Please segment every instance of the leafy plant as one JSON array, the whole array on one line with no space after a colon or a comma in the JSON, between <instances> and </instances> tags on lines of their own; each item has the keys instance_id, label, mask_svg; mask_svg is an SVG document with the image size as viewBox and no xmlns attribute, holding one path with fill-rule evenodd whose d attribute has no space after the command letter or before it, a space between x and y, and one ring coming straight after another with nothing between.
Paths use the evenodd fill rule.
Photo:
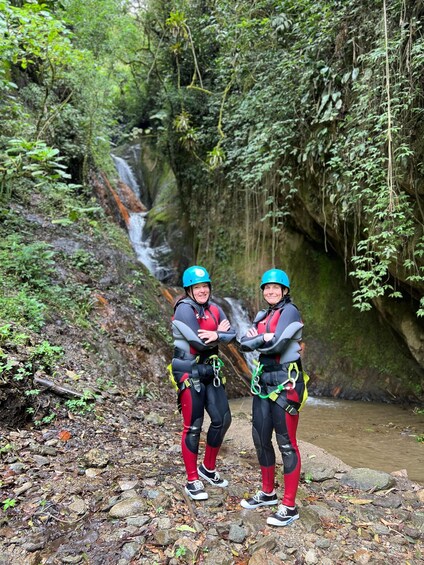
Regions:
<instances>
[{"instance_id":1,"label":"leafy plant","mask_svg":"<svg viewBox=\"0 0 424 565\"><path fill-rule=\"evenodd\" d=\"M7 453L13 450L14 448L12 444L11 444L8 443L1 447L0 448L0 454Z\"/></svg>"},{"instance_id":2,"label":"leafy plant","mask_svg":"<svg viewBox=\"0 0 424 565\"><path fill-rule=\"evenodd\" d=\"M143 383L145 382L141 383L137 390L135 394L136 398L145 398L148 400L153 400L158 398L158 394L153 384L151 383Z\"/></svg>"},{"instance_id":3,"label":"leafy plant","mask_svg":"<svg viewBox=\"0 0 424 565\"><path fill-rule=\"evenodd\" d=\"M81 415L91 412L94 408L93 402L96 398L93 392L87 389L83 393L83 397L76 399L70 399L65 402L65 406L72 412Z\"/></svg>"},{"instance_id":4,"label":"leafy plant","mask_svg":"<svg viewBox=\"0 0 424 565\"><path fill-rule=\"evenodd\" d=\"M186 555L187 551L187 549L183 546L179 546L175 549L175 553L174 554L176 558L184 557Z\"/></svg>"},{"instance_id":5,"label":"leafy plant","mask_svg":"<svg viewBox=\"0 0 424 565\"><path fill-rule=\"evenodd\" d=\"M40 344L33 348L31 352L30 358L36 365L45 369L51 369L58 360L63 354L63 351L61 347L51 345L47 340L43 340Z\"/></svg>"},{"instance_id":6,"label":"leafy plant","mask_svg":"<svg viewBox=\"0 0 424 565\"><path fill-rule=\"evenodd\" d=\"M10 508L14 508L17 502L17 500L12 498L13 499L7 498L2 502L3 506L3 511L5 512Z\"/></svg>"}]
</instances>

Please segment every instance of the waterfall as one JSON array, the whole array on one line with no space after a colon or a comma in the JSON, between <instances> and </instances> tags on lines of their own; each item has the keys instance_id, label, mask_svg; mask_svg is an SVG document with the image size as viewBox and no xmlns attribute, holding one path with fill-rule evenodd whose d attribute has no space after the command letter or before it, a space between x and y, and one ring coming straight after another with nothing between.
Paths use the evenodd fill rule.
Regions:
<instances>
[{"instance_id":1,"label":"waterfall","mask_svg":"<svg viewBox=\"0 0 424 565\"><path fill-rule=\"evenodd\" d=\"M153 247L151 243L151 239L145 236L144 231L146 220L147 212L129 212L130 220L128 226L128 233L131 244L138 260L145 265L152 274L161 281L169 280L174 274L173 270L161 264L160 257L165 256L171 252L170 248L165 244L159 247ZM126 160L111 154L120 180L128 186L140 201L141 190L134 173Z\"/></svg>"},{"instance_id":2,"label":"waterfall","mask_svg":"<svg viewBox=\"0 0 424 565\"><path fill-rule=\"evenodd\" d=\"M232 326L236 332L238 341L247 331L252 325L248 317L247 313L240 300L230 297L225 297L224 299L228 305L230 313L229 318ZM258 354L255 352L242 352L251 371L255 366L253 361L258 358Z\"/></svg>"},{"instance_id":3,"label":"waterfall","mask_svg":"<svg viewBox=\"0 0 424 565\"><path fill-rule=\"evenodd\" d=\"M153 275L155 275L158 268L158 263L156 259L154 250L150 245L150 240L143 240L143 232L146 220L146 212L141 213L130 213L130 221L128 227L129 238L138 260L144 264Z\"/></svg>"},{"instance_id":4,"label":"waterfall","mask_svg":"<svg viewBox=\"0 0 424 565\"><path fill-rule=\"evenodd\" d=\"M122 182L129 186L136 196L140 199L140 188L135 176L131 168L128 164L126 160L120 157L116 156L112 154L111 156L113 160L119 177Z\"/></svg>"}]
</instances>

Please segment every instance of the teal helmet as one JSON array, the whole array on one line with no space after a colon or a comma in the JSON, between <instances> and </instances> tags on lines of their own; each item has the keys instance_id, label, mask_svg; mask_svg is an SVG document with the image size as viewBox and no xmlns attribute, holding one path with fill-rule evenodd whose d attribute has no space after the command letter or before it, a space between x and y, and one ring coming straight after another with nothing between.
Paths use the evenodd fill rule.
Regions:
<instances>
[{"instance_id":1,"label":"teal helmet","mask_svg":"<svg viewBox=\"0 0 424 565\"><path fill-rule=\"evenodd\" d=\"M187 288L193 285L201 283L207 283L211 284L210 276L206 269L200 266L193 266L186 269L183 274L182 283L184 288Z\"/></svg>"},{"instance_id":2,"label":"teal helmet","mask_svg":"<svg viewBox=\"0 0 424 565\"><path fill-rule=\"evenodd\" d=\"M260 283L260 288L263 289L264 285L272 283L279 284L290 289L290 282L288 277L286 273L279 269L272 269L265 272L262 276L261 285Z\"/></svg>"}]
</instances>

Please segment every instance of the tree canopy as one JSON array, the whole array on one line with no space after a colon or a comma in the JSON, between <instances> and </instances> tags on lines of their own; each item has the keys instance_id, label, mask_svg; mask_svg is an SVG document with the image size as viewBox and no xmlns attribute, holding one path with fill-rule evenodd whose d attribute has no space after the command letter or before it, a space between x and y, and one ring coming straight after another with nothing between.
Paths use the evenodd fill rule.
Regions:
<instances>
[{"instance_id":1,"label":"tree canopy","mask_svg":"<svg viewBox=\"0 0 424 565\"><path fill-rule=\"evenodd\" d=\"M423 162L422 126L424 64L423 3L412 0L319 0L239 0L151 0L140 2L118 0L42 2L0 1L0 119L0 195L4 200L29 187L28 183L70 183L87 185L92 168L111 169L110 146L142 135L168 155L177 179L181 212L196 235L196 260L213 260L221 265L259 264L266 251L270 262L275 263L285 230L295 228L335 250L345 261L347 273L356 281L354 304L364 311L382 296L411 296L419 316L424 315Z\"/></svg>"}]
</instances>

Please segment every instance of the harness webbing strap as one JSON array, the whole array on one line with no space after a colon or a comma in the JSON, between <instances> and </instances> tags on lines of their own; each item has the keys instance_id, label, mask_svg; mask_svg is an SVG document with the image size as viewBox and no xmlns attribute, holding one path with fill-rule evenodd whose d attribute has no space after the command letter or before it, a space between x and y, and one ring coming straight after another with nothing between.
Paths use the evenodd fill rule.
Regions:
<instances>
[{"instance_id":1,"label":"harness webbing strap","mask_svg":"<svg viewBox=\"0 0 424 565\"><path fill-rule=\"evenodd\" d=\"M256 366L252 374L251 389L252 394L258 396L262 399L269 399L277 403L291 415L296 415L301 405L297 408L293 403L289 403L284 397L279 394L286 389L286 385L290 382L294 387L298 379L300 372L297 363L295 362L290 363L288 370L288 378L283 382L276 386L276 388L267 394L262 394L262 387L259 382L260 381L260 377L264 371L263 365L256 362ZM292 372L294 372L296 376L292 377Z\"/></svg>"}]
</instances>

